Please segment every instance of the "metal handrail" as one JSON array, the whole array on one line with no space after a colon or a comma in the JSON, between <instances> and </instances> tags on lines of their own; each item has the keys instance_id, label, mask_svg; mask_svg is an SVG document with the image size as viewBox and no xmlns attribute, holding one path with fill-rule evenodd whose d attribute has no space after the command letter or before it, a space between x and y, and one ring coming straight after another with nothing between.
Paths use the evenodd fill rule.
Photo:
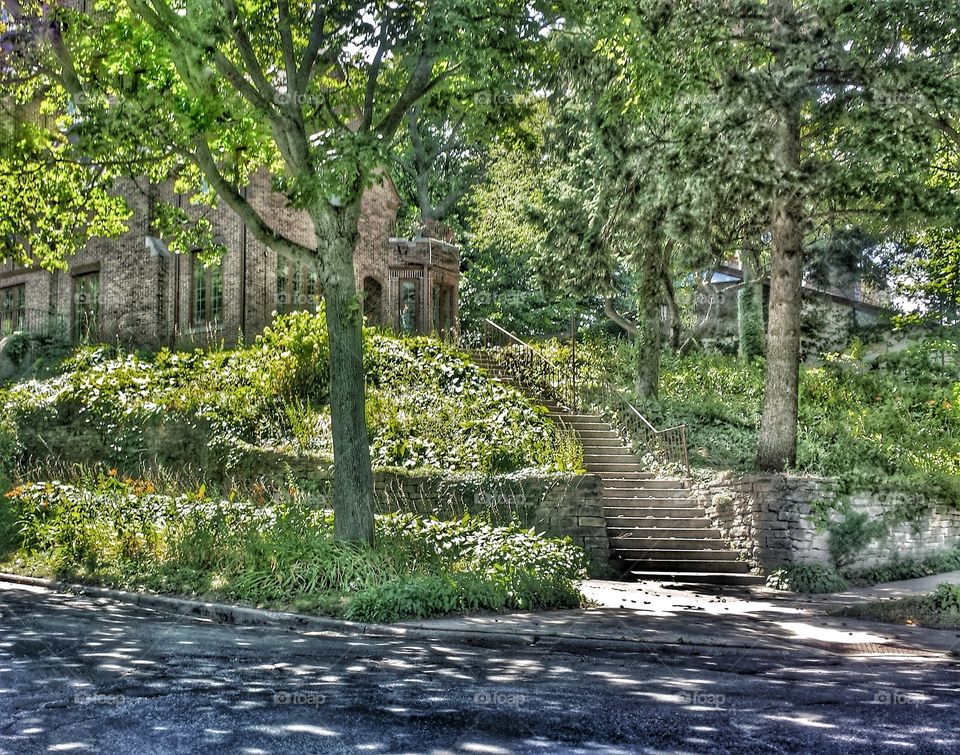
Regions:
<instances>
[{"instance_id":1,"label":"metal handrail","mask_svg":"<svg viewBox=\"0 0 960 755\"><path fill-rule=\"evenodd\" d=\"M576 380L576 371L556 364L540 351L488 318L483 319L482 345L499 365L521 382L534 386L566 408L575 411L579 408L580 403ZM496 352L491 348L496 345Z\"/></svg>"},{"instance_id":2,"label":"metal handrail","mask_svg":"<svg viewBox=\"0 0 960 755\"><path fill-rule=\"evenodd\" d=\"M584 402L585 388L582 381L578 382L575 350L571 355L571 365L556 364L542 352L486 317L483 322L483 346L496 362L521 382L534 385L574 411L587 403L611 420L628 442L639 445L670 463L679 463L689 477L690 471L686 424L682 424L659 430L612 384L602 379L593 381L603 402ZM497 352L491 351L491 330L502 342L505 338L508 345L498 345Z\"/></svg>"}]
</instances>

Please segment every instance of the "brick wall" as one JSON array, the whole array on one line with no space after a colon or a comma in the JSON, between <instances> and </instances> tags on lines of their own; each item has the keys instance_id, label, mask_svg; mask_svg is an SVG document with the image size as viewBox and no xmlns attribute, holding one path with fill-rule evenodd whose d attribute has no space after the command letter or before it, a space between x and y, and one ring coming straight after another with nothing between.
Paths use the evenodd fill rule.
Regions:
<instances>
[{"instance_id":1,"label":"brick wall","mask_svg":"<svg viewBox=\"0 0 960 755\"><path fill-rule=\"evenodd\" d=\"M92 239L84 250L69 259L69 271L52 273L0 264L0 288L26 283L26 308L40 312L58 312L73 333L77 274L98 272L100 280L100 333L102 340L154 345L174 343L188 345L224 341L232 344L241 333L249 341L265 328L277 308L277 256L247 232L239 217L222 202L217 209L204 212L227 251L223 259L223 312L217 327L193 320L193 258L188 255L153 257L145 245L145 237L151 234L152 208L157 201L178 202L169 186L152 186L130 181L120 187L132 210L128 232L115 239ZM402 264L396 248L387 242L393 234L401 201L392 181L388 178L367 190L363 198L355 260L358 291L368 275L382 285L382 312L377 324L397 326L397 281L391 279L390 266ZM268 175L264 171L255 175L246 193L250 202L276 231L309 248L315 248L315 230L307 213L288 207L284 196L272 192ZM428 324L430 285L422 280L420 323ZM457 287L460 270L444 271L444 282Z\"/></svg>"},{"instance_id":2,"label":"brick wall","mask_svg":"<svg viewBox=\"0 0 960 755\"><path fill-rule=\"evenodd\" d=\"M742 477L698 486L695 494L712 522L720 528L725 540L745 554L753 565L768 571L793 564L832 564L830 545L830 526L841 523L849 513L866 515L868 522L887 522L882 535L870 541L844 565L854 570L878 565L899 558L923 558L960 545L960 512L952 507L931 502L915 508L923 512L918 518L908 521L897 521L896 511L906 504L917 504L916 497L901 493L857 492L848 497L848 511L832 510L828 518L829 524L818 528L814 507L817 503L831 503L838 499L838 486L834 480L776 475Z\"/></svg>"}]
</instances>

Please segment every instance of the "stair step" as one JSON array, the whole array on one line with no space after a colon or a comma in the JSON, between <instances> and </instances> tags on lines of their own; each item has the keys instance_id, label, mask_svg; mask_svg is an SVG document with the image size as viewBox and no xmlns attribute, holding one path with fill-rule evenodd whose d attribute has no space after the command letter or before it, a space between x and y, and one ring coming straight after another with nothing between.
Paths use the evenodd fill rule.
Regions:
<instances>
[{"instance_id":1,"label":"stair step","mask_svg":"<svg viewBox=\"0 0 960 755\"><path fill-rule=\"evenodd\" d=\"M605 516L615 518L626 514L632 519L643 520L658 519L705 519L705 514L702 509L678 507L674 508L648 508L644 509L608 507L604 506Z\"/></svg>"},{"instance_id":2,"label":"stair step","mask_svg":"<svg viewBox=\"0 0 960 755\"><path fill-rule=\"evenodd\" d=\"M714 526L708 518L683 516L673 517L642 517L630 516L625 519L640 520L636 524L641 527L654 530L658 529L674 531L680 529L710 530ZM608 524L611 520L618 521L618 519L607 515Z\"/></svg>"},{"instance_id":3,"label":"stair step","mask_svg":"<svg viewBox=\"0 0 960 755\"><path fill-rule=\"evenodd\" d=\"M629 543L631 547L636 547L648 550L664 551L675 550L714 550L722 543L718 539L702 538L689 538L685 539L657 537L634 537L631 533L636 531L629 528L607 528L611 535L611 545L615 543L618 550L623 543Z\"/></svg>"},{"instance_id":4,"label":"stair step","mask_svg":"<svg viewBox=\"0 0 960 755\"><path fill-rule=\"evenodd\" d=\"M629 489L612 488L609 495L604 495L605 505L624 508L638 507L642 508L651 507L676 507L680 506L699 507L699 503L691 497L656 496L652 497L629 495Z\"/></svg>"},{"instance_id":5,"label":"stair step","mask_svg":"<svg viewBox=\"0 0 960 755\"><path fill-rule=\"evenodd\" d=\"M657 478L649 481L643 485L643 487L653 489L681 489L690 492L689 482L685 480L666 478Z\"/></svg>"},{"instance_id":6,"label":"stair step","mask_svg":"<svg viewBox=\"0 0 960 755\"><path fill-rule=\"evenodd\" d=\"M598 449L590 449L584 448L584 460L594 464L622 465L628 468L638 465L643 466L635 455L625 449L608 448Z\"/></svg>"},{"instance_id":7,"label":"stair step","mask_svg":"<svg viewBox=\"0 0 960 755\"><path fill-rule=\"evenodd\" d=\"M637 479L638 478L619 477L612 473L600 474L603 479L603 488L617 489L622 490L616 495L645 498L691 498L691 490L682 488L649 488L647 483L654 481L654 475L648 473L650 477Z\"/></svg>"},{"instance_id":8,"label":"stair step","mask_svg":"<svg viewBox=\"0 0 960 755\"><path fill-rule=\"evenodd\" d=\"M608 426L606 429L578 429L577 432L582 441L602 440L611 439L623 444L623 440L619 434Z\"/></svg>"},{"instance_id":9,"label":"stair step","mask_svg":"<svg viewBox=\"0 0 960 755\"><path fill-rule=\"evenodd\" d=\"M675 561L685 563L694 561L727 562L747 563L741 561L739 552L730 550L694 548L688 549L668 549L648 547L630 538L611 538L611 546L619 558L634 560Z\"/></svg>"},{"instance_id":10,"label":"stair step","mask_svg":"<svg viewBox=\"0 0 960 755\"><path fill-rule=\"evenodd\" d=\"M620 462L614 461L610 462L605 461L601 462L594 462L588 466L589 469L598 473L614 474L618 472L638 472L649 471L648 467L638 461L630 462L624 461ZM652 476L650 479L644 481L644 487L646 487L646 483L655 482L655 480Z\"/></svg>"},{"instance_id":11,"label":"stair step","mask_svg":"<svg viewBox=\"0 0 960 755\"><path fill-rule=\"evenodd\" d=\"M707 572L688 572L684 573L637 570L632 570L628 572L631 577L637 581L647 581L668 582L678 584L700 584L742 586L764 585L766 580L762 575L725 573Z\"/></svg>"},{"instance_id":12,"label":"stair step","mask_svg":"<svg viewBox=\"0 0 960 755\"><path fill-rule=\"evenodd\" d=\"M655 474L649 471L642 471L592 472L603 480L604 486L608 486L612 484L615 486L621 483L625 483L628 491L636 487L637 483L655 478Z\"/></svg>"},{"instance_id":13,"label":"stair step","mask_svg":"<svg viewBox=\"0 0 960 755\"><path fill-rule=\"evenodd\" d=\"M585 438L581 436L579 440L585 454L591 453L599 455L608 451L619 452L630 455L633 459L637 458L635 454L629 449L625 447L620 439L615 437L603 438Z\"/></svg>"},{"instance_id":14,"label":"stair step","mask_svg":"<svg viewBox=\"0 0 960 755\"><path fill-rule=\"evenodd\" d=\"M717 541L721 540L719 531L710 527L702 527L693 528L675 527L651 528L645 520L639 520L642 522L635 527L631 527L631 531L639 538L664 539L669 538L698 540L705 539ZM621 525L627 526L628 519L621 520L617 519L612 520L608 518L608 530ZM611 520L616 524L611 525Z\"/></svg>"},{"instance_id":15,"label":"stair step","mask_svg":"<svg viewBox=\"0 0 960 755\"><path fill-rule=\"evenodd\" d=\"M628 552L617 551L618 558L622 561L629 562L630 571L636 570L640 571L673 573L696 572L729 573L745 574L750 573L750 566L748 562L737 560L700 559L672 558L663 557L657 558L635 558L630 556ZM667 553L663 550L660 555Z\"/></svg>"}]
</instances>

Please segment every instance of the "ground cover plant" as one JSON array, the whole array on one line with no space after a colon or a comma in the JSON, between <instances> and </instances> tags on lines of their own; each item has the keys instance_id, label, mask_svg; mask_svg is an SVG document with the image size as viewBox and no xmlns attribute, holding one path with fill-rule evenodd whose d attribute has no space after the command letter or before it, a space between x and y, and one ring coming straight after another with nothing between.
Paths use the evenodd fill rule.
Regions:
<instances>
[{"instance_id":1,"label":"ground cover plant","mask_svg":"<svg viewBox=\"0 0 960 755\"><path fill-rule=\"evenodd\" d=\"M910 625L939 629L960 629L960 585L942 582L933 593L897 599L876 601L850 606L835 610L832 614L848 618L872 620L895 624Z\"/></svg>"},{"instance_id":2,"label":"ground cover plant","mask_svg":"<svg viewBox=\"0 0 960 755\"><path fill-rule=\"evenodd\" d=\"M329 350L322 312L280 316L252 345L230 350L140 353L107 346L80 348L64 361L57 375L9 384L0 396L11 430L0 427L0 460L16 452L33 458L56 457L82 462L103 461L130 469L149 459L174 466L189 463L217 469L228 463L239 444L282 449L332 459L329 389ZM373 460L377 466L442 469L449 472L494 473L526 469L573 470L580 466L579 448L572 438L515 390L490 379L451 347L429 338L400 338L372 331L366 331L367 416Z\"/></svg>"},{"instance_id":3,"label":"ground cover plant","mask_svg":"<svg viewBox=\"0 0 960 755\"><path fill-rule=\"evenodd\" d=\"M333 513L305 498L279 497L257 502L234 495L223 498L210 496L204 488L181 494L158 490L154 483L105 474L78 485L50 481L23 484L6 493L2 506L3 563L0 568L122 588L234 601L254 605L297 609L361 621L387 622L467 611L577 607L582 599L575 581L585 577L586 556L567 539L549 539L515 526L498 527L474 516L447 523L408 514L377 516L377 546L333 540Z\"/></svg>"}]
</instances>

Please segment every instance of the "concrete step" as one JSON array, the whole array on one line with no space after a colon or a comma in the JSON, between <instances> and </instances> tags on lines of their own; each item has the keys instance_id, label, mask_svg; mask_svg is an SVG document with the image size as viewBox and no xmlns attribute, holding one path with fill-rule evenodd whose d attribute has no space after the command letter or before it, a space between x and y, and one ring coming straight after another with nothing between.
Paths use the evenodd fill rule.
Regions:
<instances>
[{"instance_id":1,"label":"concrete step","mask_svg":"<svg viewBox=\"0 0 960 755\"><path fill-rule=\"evenodd\" d=\"M600 454L607 452L622 452L630 455L635 460L636 456L630 449L623 445L622 441L617 437L587 438L579 436L578 439L585 453Z\"/></svg>"},{"instance_id":2,"label":"concrete step","mask_svg":"<svg viewBox=\"0 0 960 755\"><path fill-rule=\"evenodd\" d=\"M683 573L637 570L632 569L627 573L634 581L647 581L668 582L678 584L701 584L739 586L746 586L765 585L766 578L760 575L727 573L703 572L687 572Z\"/></svg>"},{"instance_id":3,"label":"concrete step","mask_svg":"<svg viewBox=\"0 0 960 755\"><path fill-rule=\"evenodd\" d=\"M608 494L604 493L604 500L607 505L623 507L651 507L664 506L668 507L679 506L699 506L697 500L688 496L653 496L633 495L628 488L611 488Z\"/></svg>"},{"instance_id":4,"label":"concrete step","mask_svg":"<svg viewBox=\"0 0 960 755\"><path fill-rule=\"evenodd\" d=\"M632 519L642 520L657 519L705 519L705 512L701 509L685 507L663 508L621 508L604 506L604 512L606 516L620 517L626 516Z\"/></svg>"},{"instance_id":5,"label":"concrete step","mask_svg":"<svg viewBox=\"0 0 960 755\"><path fill-rule=\"evenodd\" d=\"M558 412L548 412L548 415L555 415L560 418L574 423L583 422L588 424L597 423L601 423L609 427L611 426L604 421L602 416L595 414L586 414L572 413L564 411Z\"/></svg>"},{"instance_id":6,"label":"concrete step","mask_svg":"<svg viewBox=\"0 0 960 755\"><path fill-rule=\"evenodd\" d=\"M597 472L592 472L603 479L605 486L611 486L615 487L621 483L625 483L625 489L632 490L638 482L654 479L656 475L652 472L646 471L620 471L603 473Z\"/></svg>"},{"instance_id":7,"label":"concrete step","mask_svg":"<svg viewBox=\"0 0 960 755\"><path fill-rule=\"evenodd\" d=\"M717 562L735 562L747 564L740 559L740 555L737 551L717 549L667 549L647 547L643 544L629 538L611 538L611 546L619 558L635 560L664 560L682 562L702 561Z\"/></svg>"},{"instance_id":8,"label":"concrete step","mask_svg":"<svg viewBox=\"0 0 960 755\"><path fill-rule=\"evenodd\" d=\"M707 550L716 549L721 544L719 540L707 538L690 538L684 539L674 538L632 537L634 530L627 528L607 528L611 535L611 544L617 548L624 547L635 547L650 550L662 551L669 550Z\"/></svg>"},{"instance_id":9,"label":"concrete step","mask_svg":"<svg viewBox=\"0 0 960 755\"><path fill-rule=\"evenodd\" d=\"M623 519L638 520L631 521L631 525L649 529L674 531L679 530L708 530L713 527L712 522L704 517L691 517L687 516L671 517L638 517L631 513L631 515L622 517L607 515L608 527L612 521L619 521Z\"/></svg>"},{"instance_id":10,"label":"concrete step","mask_svg":"<svg viewBox=\"0 0 960 755\"><path fill-rule=\"evenodd\" d=\"M642 557L636 558L626 551L617 551L616 555L620 561L629 563L629 571L662 572L670 573L699 572L745 574L750 573L750 566L747 562L738 560L700 559L689 559L680 552L681 556L672 558L665 556L670 552L660 551L657 558ZM645 553L638 550L638 554Z\"/></svg>"},{"instance_id":11,"label":"concrete step","mask_svg":"<svg viewBox=\"0 0 960 755\"><path fill-rule=\"evenodd\" d=\"M661 478L657 478L644 483L643 487L653 489L681 489L689 491L690 489L689 481L680 479Z\"/></svg>"},{"instance_id":12,"label":"concrete step","mask_svg":"<svg viewBox=\"0 0 960 755\"><path fill-rule=\"evenodd\" d=\"M606 476L613 476L618 473L637 472L649 472L648 467L638 461L633 462L619 461L597 461L586 465L589 470L594 473ZM642 481L645 488L647 484L656 480L652 477Z\"/></svg>"},{"instance_id":13,"label":"concrete step","mask_svg":"<svg viewBox=\"0 0 960 755\"><path fill-rule=\"evenodd\" d=\"M619 434L608 426L608 429L588 430L576 430L582 442L587 442L595 440L614 440L623 445L623 440Z\"/></svg>"},{"instance_id":14,"label":"concrete step","mask_svg":"<svg viewBox=\"0 0 960 755\"><path fill-rule=\"evenodd\" d=\"M693 492L688 489L680 488L652 488L648 486L648 482L654 482L656 478L652 474L647 478L640 479L618 476L609 472L609 474L601 474L604 482L604 488L617 489L625 492L616 494L622 496L649 498L690 498Z\"/></svg>"},{"instance_id":15,"label":"concrete step","mask_svg":"<svg viewBox=\"0 0 960 755\"><path fill-rule=\"evenodd\" d=\"M630 451L624 448L588 448L584 447L584 460L596 464L604 464L625 465L628 469L635 465L642 465L638 458Z\"/></svg>"},{"instance_id":16,"label":"concrete step","mask_svg":"<svg viewBox=\"0 0 960 755\"><path fill-rule=\"evenodd\" d=\"M637 538L664 539L686 539L697 540L704 539L719 542L721 538L718 530L708 527L686 528L651 528L644 520L640 520L638 526L627 525L628 519L608 519L608 531L621 526L628 527Z\"/></svg>"}]
</instances>

